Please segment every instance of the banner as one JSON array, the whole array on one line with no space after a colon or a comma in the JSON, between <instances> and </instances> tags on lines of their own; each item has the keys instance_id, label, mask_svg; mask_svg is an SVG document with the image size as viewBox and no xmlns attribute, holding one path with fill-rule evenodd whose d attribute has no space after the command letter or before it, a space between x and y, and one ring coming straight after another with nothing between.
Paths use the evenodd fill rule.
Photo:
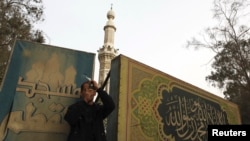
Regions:
<instances>
[{"instance_id":1,"label":"banner","mask_svg":"<svg viewBox=\"0 0 250 141\"><path fill-rule=\"evenodd\" d=\"M237 105L192 85L144 64L120 54L119 56L112 60L110 79L110 94L116 102L116 109L110 116L107 125L107 137L109 141L190 141L207 141L208 129L207 131L208 125L216 125L241 124L239 110Z\"/></svg>"},{"instance_id":2,"label":"banner","mask_svg":"<svg viewBox=\"0 0 250 141\"><path fill-rule=\"evenodd\" d=\"M25 41L17 40L13 49L12 54L0 94L0 141L66 141L69 130L69 127L67 123L63 118L68 106L80 98L80 86L85 79L84 75L91 77L93 77L94 68L95 54L53 46Z\"/></svg>"}]
</instances>

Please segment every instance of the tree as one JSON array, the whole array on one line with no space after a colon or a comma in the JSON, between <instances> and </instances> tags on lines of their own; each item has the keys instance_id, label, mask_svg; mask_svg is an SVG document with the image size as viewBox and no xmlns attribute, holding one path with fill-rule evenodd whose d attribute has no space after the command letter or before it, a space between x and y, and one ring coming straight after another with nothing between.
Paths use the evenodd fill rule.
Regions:
<instances>
[{"instance_id":1,"label":"tree","mask_svg":"<svg viewBox=\"0 0 250 141\"><path fill-rule=\"evenodd\" d=\"M249 4L247 0L214 0L213 14L215 19L218 21L218 25L212 28L207 28L201 37L205 40L199 40L196 38L194 38L187 43L187 47L203 48L207 48L212 50L216 54L213 59L212 68L211 74L206 77L206 80L210 82L214 86L224 90L223 93L226 99L238 104L240 110L242 123L245 124L250 124L250 62L250 28L245 25L240 23L249 22L247 19L249 18L248 11Z\"/></svg>"},{"instance_id":2,"label":"tree","mask_svg":"<svg viewBox=\"0 0 250 141\"><path fill-rule=\"evenodd\" d=\"M16 39L20 39L33 41L41 43L45 42L45 39L42 31L33 29L33 24L37 23L35 22L43 21L43 9L42 0L0 0L0 55L1 53L0 60L0 84L2 83L5 71L8 64L9 57L11 49Z\"/></svg>"}]
</instances>

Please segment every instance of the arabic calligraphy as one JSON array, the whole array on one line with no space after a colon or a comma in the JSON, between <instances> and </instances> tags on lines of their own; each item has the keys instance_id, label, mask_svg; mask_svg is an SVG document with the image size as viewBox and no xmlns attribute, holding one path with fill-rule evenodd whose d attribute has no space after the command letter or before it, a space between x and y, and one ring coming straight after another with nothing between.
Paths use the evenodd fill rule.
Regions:
<instances>
[{"instance_id":1,"label":"arabic calligraphy","mask_svg":"<svg viewBox=\"0 0 250 141\"><path fill-rule=\"evenodd\" d=\"M24 81L25 80L21 77L19 77L18 81L18 85L16 89L17 92L21 92L25 93L26 96L30 98L34 96L36 94L42 94L47 95L48 99L51 95L56 96L60 96L74 98L79 98L80 96L80 88L77 88L73 90L72 86L67 86L59 87L58 86L57 91L50 91L49 85L45 83L40 81L37 83L30 82Z\"/></svg>"},{"instance_id":2,"label":"arabic calligraphy","mask_svg":"<svg viewBox=\"0 0 250 141\"><path fill-rule=\"evenodd\" d=\"M36 109L33 104L34 103L28 103L26 106L26 110L25 114L23 111L16 111L11 113L10 115L8 127L10 129L16 133L18 133L22 131L32 131L41 132L60 133L67 134L69 131L69 126L67 123L63 122L62 123L62 118L60 114L56 114L51 117L48 120L46 115L41 113L39 114L34 114L34 112Z\"/></svg>"},{"instance_id":3,"label":"arabic calligraphy","mask_svg":"<svg viewBox=\"0 0 250 141\"><path fill-rule=\"evenodd\" d=\"M226 113L221 109L219 104L213 102L200 97L183 90L174 87L171 93L166 90L162 90L162 96L163 94L162 104L160 104L158 109L160 114L163 118L164 126L164 131L166 135L171 135L175 136L176 140L202 141L206 139L207 131L207 124L228 124L227 117Z\"/></svg>"}]
</instances>

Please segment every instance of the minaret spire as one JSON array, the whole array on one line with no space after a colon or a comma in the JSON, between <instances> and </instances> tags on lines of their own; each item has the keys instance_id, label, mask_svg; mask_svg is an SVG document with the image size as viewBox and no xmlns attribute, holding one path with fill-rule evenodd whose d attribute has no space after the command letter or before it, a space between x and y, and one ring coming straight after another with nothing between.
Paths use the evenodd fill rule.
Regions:
<instances>
[{"instance_id":1,"label":"minaret spire","mask_svg":"<svg viewBox=\"0 0 250 141\"><path fill-rule=\"evenodd\" d=\"M114 36L116 29L115 25L114 24L115 13L114 12L112 9L112 6L111 8L108 12L107 15L108 21L107 21L105 26L104 27L105 34L104 37L104 46L106 47L111 46L109 47L114 47Z\"/></svg>"},{"instance_id":2,"label":"minaret spire","mask_svg":"<svg viewBox=\"0 0 250 141\"><path fill-rule=\"evenodd\" d=\"M113 10L113 4L111 4L111 7L107 14L107 17L108 21L107 21L105 26L104 27L104 43L102 47L98 51L98 57L100 65L99 72L99 85L102 85L111 67L111 60L115 57L117 56L118 51L119 50L114 48L114 37L116 29L114 22L115 14ZM106 91L108 92L109 91L109 87L106 87Z\"/></svg>"}]
</instances>

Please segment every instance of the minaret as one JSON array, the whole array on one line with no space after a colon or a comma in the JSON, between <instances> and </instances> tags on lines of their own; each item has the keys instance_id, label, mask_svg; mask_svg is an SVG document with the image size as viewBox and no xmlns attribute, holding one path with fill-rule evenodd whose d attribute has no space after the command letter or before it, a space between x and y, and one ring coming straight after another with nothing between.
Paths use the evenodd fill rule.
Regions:
<instances>
[{"instance_id":1,"label":"minaret","mask_svg":"<svg viewBox=\"0 0 250 141\"><path fill-rule=\"evenodd\" d=\"M111 67L111 60L115 57L117 56L118 51L119 50L114 48L114 36L116 29L115 25L114 24L115 13L114 12L112 9L112 5L111 8L108 12L107 15L108 21L107 21L105 26L104 27L104 33L105 31L104 40L104 45L98 51L98 57L100 65L99 72L99 85L102 85L105 80L106 77ZM108 93L109 91L108 82L105 89Z\"/></svg>"}]
</instances>

